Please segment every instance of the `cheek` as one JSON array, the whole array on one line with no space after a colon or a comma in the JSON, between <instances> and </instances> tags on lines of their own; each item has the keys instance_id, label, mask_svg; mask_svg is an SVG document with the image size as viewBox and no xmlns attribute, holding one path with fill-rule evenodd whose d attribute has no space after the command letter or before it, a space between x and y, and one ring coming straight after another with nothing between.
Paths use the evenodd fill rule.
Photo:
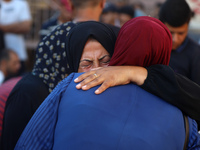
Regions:
<instances>
[{"instance_id":1,"label":"cheek","mask_svg":"<svg viewBox=\"0 0 200 150\"><path fill-rule=\"evenodd\" d=\"M79 68L78 71L78 73L85 72L87 72L91 70L91 68Z\"/></svg>"},{"instance_id":2,"label":"cheek","mask_svg":"<svg viewBox=\"0 0 200 150\"><path fill-rule=\"evenodd\" d=\"M109 64L102 64L98 67L108 67Z\"/></svg>"}]
</instances>

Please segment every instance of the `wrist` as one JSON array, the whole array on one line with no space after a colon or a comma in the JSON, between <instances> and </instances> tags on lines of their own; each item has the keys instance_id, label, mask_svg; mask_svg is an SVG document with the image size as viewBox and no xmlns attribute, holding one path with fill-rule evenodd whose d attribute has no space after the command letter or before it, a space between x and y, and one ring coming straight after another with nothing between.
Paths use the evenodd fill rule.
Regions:
<instances>
[{"instance_id":1,"label":"wrist","mask_svg":"<svg viewBox=\"0 0 200 150\"><path fill-rule=\"evenodd\" d=\"M145 83L143 82L146 80L148 73L146 68L137 66L131 66L133 67L129 70L131 70L130 77L130 81L135 83L136 84L140 86Z\"/></svg>"}]
</instances>

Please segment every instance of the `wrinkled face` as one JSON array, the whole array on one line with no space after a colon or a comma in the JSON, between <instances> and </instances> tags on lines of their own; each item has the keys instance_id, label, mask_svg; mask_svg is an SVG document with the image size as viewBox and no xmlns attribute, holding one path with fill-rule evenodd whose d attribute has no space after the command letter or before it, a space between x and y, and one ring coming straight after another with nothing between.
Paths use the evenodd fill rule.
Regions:
<instances>
[{"instance_id":1,"label":"wrinkled face","mask_svg":"<svg viewBox=\"0 0 200 150\"><path fill-rule=\"evenodd\" d=\"M187 35L188 31L188 23L186 23L183 25L179 27L173 27L168 24L169 23L165 23L165 24L168 28L170 31L172 35L172 42L173 40L172 50L176 50L180 45L181 47L181 45L184 41Z\"/></svg>"},{"instance_id":2,"label":"wrinkled face","mask_svg":"<svg viewBox=\"0 0 200 150\"><path fill-rule=\"evenodd\" d=\"M20 61L18 57L15 53L10 53L10 58L7 62L7 67L6 68L8 69L6 69L9 75L11 75L16 74L19 70L21 66Z\"/></svg>"},{"instance_id":3,"label":"wrinkled face","mask_svg":"<svg viewBox=\"0 0 200 150\"><path fill-rule=\"evenodd\" d=\"M110 56L108 52L106 50L98 41L89 39L86 43L83 51L82 56L80 60L78 72L86 72L91 70L92 69L100 67L107 67L110 61Z\"/></svg>"}]
</instances>

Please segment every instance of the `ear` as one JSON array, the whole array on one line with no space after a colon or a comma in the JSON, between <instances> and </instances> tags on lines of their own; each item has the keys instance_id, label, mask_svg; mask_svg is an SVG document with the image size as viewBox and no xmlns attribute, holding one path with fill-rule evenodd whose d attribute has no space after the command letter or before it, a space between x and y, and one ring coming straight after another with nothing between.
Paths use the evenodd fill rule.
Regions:
<instances>
[{"instance_id":1,"label":"ear","mask_svg":"<svg viewBox=\"0 0 200 150\"><path fill-rule=\"evenodd\" d=\"M101 6L103 10L104 9L106 1L107 0L102 0L101 2Z\"/></svg>"}]
</instances>

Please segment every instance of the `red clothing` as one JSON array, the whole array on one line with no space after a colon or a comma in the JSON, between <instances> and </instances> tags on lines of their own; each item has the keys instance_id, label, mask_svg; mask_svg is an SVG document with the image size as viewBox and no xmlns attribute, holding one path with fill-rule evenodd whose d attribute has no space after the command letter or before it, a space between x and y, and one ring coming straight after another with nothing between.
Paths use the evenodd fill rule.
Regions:
<instances>
[{"instance_id":1,"label":"red clothing","mask_svg":"<svg viewBox=\"0 0 200 150\"><path fill-rule=\"evenodd\" d=\"M113 55L110 62L110 66L130 65L132 66L133 65L147 67L151 65L159 64L168 65L169 63L172 46L172 39L171 34L167 27L160 21L159 20L152 17L142 16L144 17L137 17L131 20L124 24L120 30L115 46L114 54Z\"/></svg>"},{"instance_id":2,"label":"red clothing","mask_svg":"<svg viewBox=\"0 0 200 150\"><path fill-rule=\"evenodd\" d=\"M15 77L17 78L13 78L7 81L0 86L0 138L1 136L2 130L3 118L5 107L7 99L10 93L16 84L21 78L22 77Z\"/></svg>"}]
</instances>

